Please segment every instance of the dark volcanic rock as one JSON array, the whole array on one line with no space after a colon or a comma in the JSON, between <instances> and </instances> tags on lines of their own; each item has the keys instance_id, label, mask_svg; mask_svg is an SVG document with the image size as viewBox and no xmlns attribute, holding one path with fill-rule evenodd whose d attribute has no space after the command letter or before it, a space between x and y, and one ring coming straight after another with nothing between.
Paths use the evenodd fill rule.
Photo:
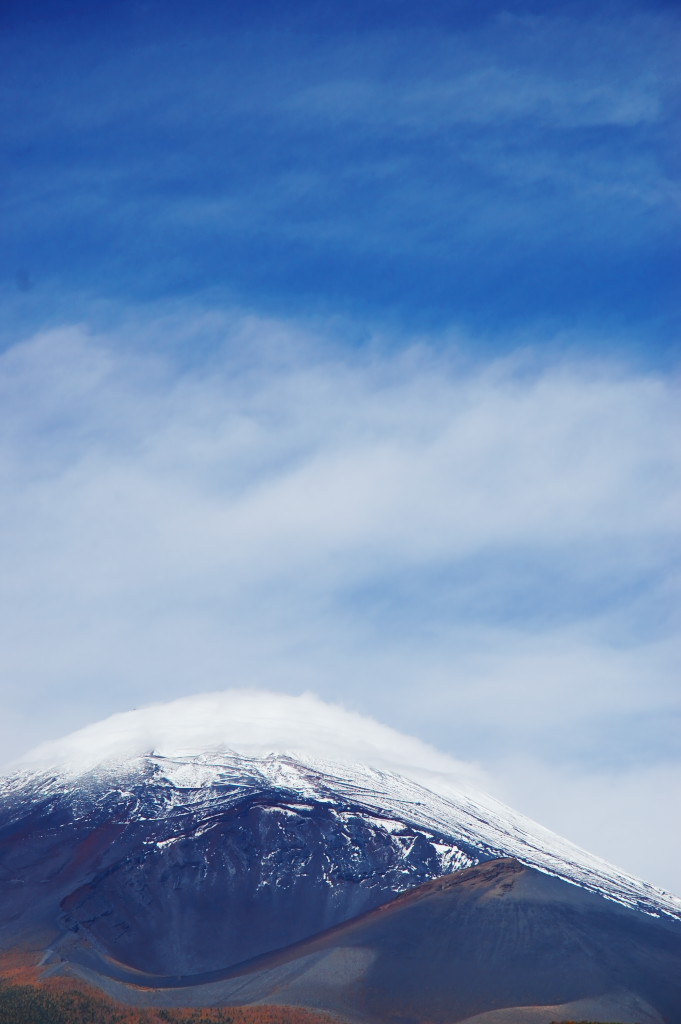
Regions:
<instances>
[{"instance_id":1,"label":"dark volcanic rock","mask_svg":"<svg viewBox=\"0 0 681 1024\"><path fill-rule=\"evenodd\" d=\"M219 815L199 835L191 831L164 841L136 843L131 851L61 900L65 927L84 930L115 957L137 968L155 973L195 973L223 967L309 936L385 902L401 889L440 874L440 862L433 845L438 837L429 838L406 827L397 834L386 831L380 820L348 809L340 810L323 805L290 803L265 795L258 799L249 798Z\"/></svg>"},{"instance_id":2,"label":"dark volcanic rock","mask_svg":"<svg viewBox=\"0 0 681 1024\"><path fill-rule=\"evenodd\" d=\"M492 861L419 886L383 906L312 939L211 977L146 979L128 974L128 982L155 985L155 990L143 994L123 983L127 978L107 964L83 959L83 974L125 1000L163 1005L244 1004L273 1001L323 1009L369 1024L428 1022L435 1024L540 1024L569 1019L614 1020L629 1024L681 1024L681 924L671 920L661 920L621 906L577 887L507 859Z\"/></svg>"},{"instance_id":3,"label":"dark volcanic rock","mask_svg":"<svg viewBox=\"0 0 681 1024\"><path fill-rule=\"evenodd\" d=\"M218 969L309 936L391 899L396 893L442 873L444 862L467 866L481 855L464 844L356 805L344 797L305 799L297 792L248 786L245 796L233 787L177 790L153 772L147 780L112 790L100 784L74 790L38 780L30 794L24 787L17 801L6 800L0 835L0 938L5 944L30 941L35 934L75 932L123 964L152 973L190 974Z\"/></svg>"},{"instance_id":4,"label":"dark volcanic rock","mask_svg":"<svg viewBox=\"0 0 681 1024\"><path fill-rule=\"evenodd\" d=\"M185 976L222 975L239 963L301 941L377 907L417 884L507 854L578 883L567 888L578 894L587 889L636 908L634 918L656 923L639 910L679 920L679 901L581 851L491 799L460 792L444 798L401 776L361 766L298 761L286 755L249 757L225 750L170 758L151 755L82 772L27 772L0 783L0 949L19 945L44 951L51 964L64 959L123 980L135 972L153 988ZM483 958L494 941L494 928L483 935L471 921L469 937L454 923L452 932L433 930L452 955L470 942ZM426 918L415 933L400 940L439 963L428 934L434 920ZM418 979L427 966L424 961L413 976ZM469 964L467 977L481 979ZM524 917L517 927L531 927Z\"/></svg>"}]
</instances>

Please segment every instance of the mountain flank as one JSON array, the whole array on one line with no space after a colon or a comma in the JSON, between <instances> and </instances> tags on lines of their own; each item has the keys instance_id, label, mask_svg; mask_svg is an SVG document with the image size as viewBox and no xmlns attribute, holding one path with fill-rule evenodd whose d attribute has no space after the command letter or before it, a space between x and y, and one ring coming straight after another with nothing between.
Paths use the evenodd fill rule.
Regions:
<instances>
[{"instance_id":1,"label":"mountain flank","mask_svg":"<svg viewBox=\"0 0 681 1024\"><path fill-rule=\"evenodd\" d=\"M138 756L89 768L30 769L0 781L0 951L39 967L39 985L90 985L127 1012L276 1006L335 1015L354 1024L546 1024L563 1020L617 1021L621 1024L681 1024L681 901L588 854L489 797L460 790L435 793L409 778L363 765L302 760L288 754L246 755L223 749L194 754ZM37 978L4 972L17 988Z\"/></svg>"},{"instance_id":2,"label":"mountain flank","mask_svg":"<svg viewBox=\"0 0 681 1024\"><path fill-rule=\"evenodd\" d=\"M420 885L382 906L309 939L218 972L196 976L154 976L134 971L101 955L74 935L47 970L70 974L97 985L117 999L137 1005L248 1005L278 1002L336 1014L352 1021L381 1024L385 1021L440 1024L549 1024L556 1020L576 1019L615 1020L627 1024L678 1024L681 1020L681 928L674 922L647 916L505 857Z\"/></svg>"}]
</instances>

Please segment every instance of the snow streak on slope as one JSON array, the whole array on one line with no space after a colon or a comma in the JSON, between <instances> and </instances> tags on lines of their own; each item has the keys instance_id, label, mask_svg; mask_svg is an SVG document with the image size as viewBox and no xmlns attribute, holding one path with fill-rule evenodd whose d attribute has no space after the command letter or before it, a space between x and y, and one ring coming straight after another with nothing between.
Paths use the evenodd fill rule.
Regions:
<instances>
[{"instance_id":1,"label":"snow streak on slope","mask_svg":"<svg viewBox=\"0 0 681 1024\"><path fill-rule=\"evenodd\" d=\"M85 771L23 771L0 784L0 798L7 814L26 812L26 803L67 798L75 815L90 816L94 807L125 805L127 819L156 823L152 830L158 844L167 845L188 830L208 830L225 811L251 797L274 794L280 804L294 808L301 803L323 806L340 818L350 810L389 831L407 826L424 832L438 851L439 869L443 873L498 856L509 856L649 914L681 917L680 900L613 867L527 819L491 797L449 787L448 795L438 794L395 772L356 764L278 754L251 756L224 749L172 757L155 754L108 762Z\"/></svg>"}]
</instances>

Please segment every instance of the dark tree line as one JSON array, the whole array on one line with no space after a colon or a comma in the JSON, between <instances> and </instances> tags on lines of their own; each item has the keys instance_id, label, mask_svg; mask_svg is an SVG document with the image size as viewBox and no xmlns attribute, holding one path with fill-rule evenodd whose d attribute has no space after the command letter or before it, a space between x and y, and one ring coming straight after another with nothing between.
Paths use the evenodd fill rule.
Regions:
<instances>
[{"instance_id":1,"label":"dark tree line","mask_svg":"<svg viewBox=\"0 0 681 1024\"><path fill-rule=\"evenodd\" d=\"M61 990L42 985L26 984L17 985L0 982L0 1024L340 1024L330 1015L293 1007L267 1006L185 1009L140 1009L123 1006L98 993L72 989Z\"/></svg>"}]
</instances>

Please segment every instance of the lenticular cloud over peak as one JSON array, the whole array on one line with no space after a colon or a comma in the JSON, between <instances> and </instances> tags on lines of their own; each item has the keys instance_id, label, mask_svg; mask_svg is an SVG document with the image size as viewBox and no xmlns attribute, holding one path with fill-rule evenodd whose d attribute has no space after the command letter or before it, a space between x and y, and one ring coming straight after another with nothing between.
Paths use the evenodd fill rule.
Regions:
<instances>
[{"instance_id":1,"label":"lenticular cloud over peak","mask_svg":"<svg viewBox=\"0 0 681 1024\"><path fill-rule=\"evenodd\" d=\"M274 753L345 763L357 762L383 770L406 774L418 780L478 788L483 781L477 767L459 762L414 737L407 736L368 717L324 701L309 692L294 696L253 690L230 690L198 695L118 713L57 740L41 744L21 758L21 767L57 767L76 772L86 771L104 763L153 753L167 757L195 755L219 749L233 750L249 756L264 756Z\"/></svg>"}]
</instances>

